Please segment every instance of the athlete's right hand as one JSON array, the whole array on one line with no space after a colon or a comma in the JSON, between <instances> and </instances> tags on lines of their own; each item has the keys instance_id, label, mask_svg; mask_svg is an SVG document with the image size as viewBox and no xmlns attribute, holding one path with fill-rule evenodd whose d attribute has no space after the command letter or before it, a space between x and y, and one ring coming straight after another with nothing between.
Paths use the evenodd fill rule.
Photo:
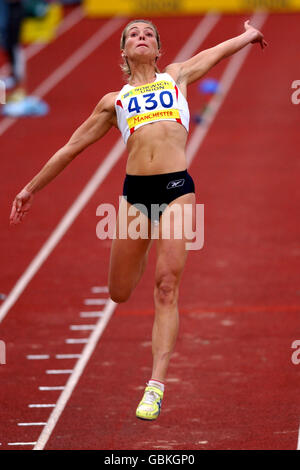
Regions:
<instances>
[{"instance_id":1,"label":"athlete's right hand","mask_svg":"<svg viewBox=\"0 0 300 470\"><path fill-rule=\"evenodd\" d=\"M29 210L32 204L33 197L33 193L30 192L25 189L23 189L16 197L14 201L13 202L12 208L10 216L10 224L17 224L21 222Z\"/></svg>"}]
</instances>

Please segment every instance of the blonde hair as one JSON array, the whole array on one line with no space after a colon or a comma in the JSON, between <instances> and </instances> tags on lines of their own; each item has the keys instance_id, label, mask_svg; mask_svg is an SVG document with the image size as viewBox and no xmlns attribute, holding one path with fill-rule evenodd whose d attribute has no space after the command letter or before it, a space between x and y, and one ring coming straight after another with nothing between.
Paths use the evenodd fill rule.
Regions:
<instances>
[{"instance_id":1,"label":"blonde hair","mask_svg":"<svg viewBox=\"0 0 300 470\"><path fill-rule=\"evenodd\" d=\"M156 38L159 51L161 48L161 42L159 33L157 27L149 20L140 19L136 19L129 22L126 26L122 32L121 36L120 45L120 50L123 50L125 46L127 33L130 26L135 23L146 23L150 25L153 29L155 33ZM126 58L124 56L123 58L123 63L119 66L121 66L121 69L126 77L130 77L131 73L130 67L128 62ZM159 70L155 64L155 71L160 74ZM156 60L158 59L157 57Z\"/></svg>"}]
</instances>

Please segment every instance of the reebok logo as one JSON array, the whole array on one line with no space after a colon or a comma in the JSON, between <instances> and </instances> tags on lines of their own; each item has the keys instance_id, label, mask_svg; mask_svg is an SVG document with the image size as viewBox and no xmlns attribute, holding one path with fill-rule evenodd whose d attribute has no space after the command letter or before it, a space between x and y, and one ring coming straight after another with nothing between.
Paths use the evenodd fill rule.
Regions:
<instances>
[{"instance_id":1,"label":"reebok logo","mask_svg":"<svg viewBox=\"0 0 300 470\"><path fill-rule=\"evenodd\" d=\"M167 186L166 188L168 189L180 187L184 185L185 179L180 179L178 180L170 181Z\"/></svg>"}]
</instances>

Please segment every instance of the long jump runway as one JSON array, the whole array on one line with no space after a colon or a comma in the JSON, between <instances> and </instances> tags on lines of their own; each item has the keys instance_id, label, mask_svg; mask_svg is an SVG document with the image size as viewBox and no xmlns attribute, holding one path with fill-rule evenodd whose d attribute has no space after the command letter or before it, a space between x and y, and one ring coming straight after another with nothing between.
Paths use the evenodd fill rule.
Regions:
<instances>
[{"instance_id":1,"label":"long jump runway","mask_svg":"<svg viewBox=\"0 0 300 470\"><path fill-rule=\"evenodd\" d=\"M31 57L28 62L29 89L43 97L51 107L50 115L38 119L0 120L1 156L1 294L7 295L0 305L0 338L6 344L6 364L0 364L1 389L0 449L167 449L296 449L299 445L300 401L298 390L300 365L292 345L300 338L299 317L300 307L299 263L300 255L298 126L300 106L291 102L292 84L297 78L296 43L299 15L254 15L270 46L262 52L258 46L251 46L219 64L207 76L221 81L221 93L210 100L205 122L199 125L192 120L187 152L192 176L196 182L197 202L205 205L205 240L203 249L189 253L180 291L180 334L169 372L161 416L153 424L135 419L135 410L151 372L151 339L155 245L150 254L148 268L128 303L116 305L108 298L107 275L111 241L96 238L97 207L104 202L118 206L125 171L126 157L118 132L114 130L78 157L66 171L36 196L31 212L20 226L10 227L8 223L11 203L15 195L88 116L103 94L120 89L123 83L120 70L119 38L127 18L95 20L79 18L52 43ZM161 33L163 53L159 68L241 33L247 17L215 14L203 17L171 18L153 18ZM193 84L188 96L192 118L205 105L204 98Z\"/></svg>"}]
</instances>

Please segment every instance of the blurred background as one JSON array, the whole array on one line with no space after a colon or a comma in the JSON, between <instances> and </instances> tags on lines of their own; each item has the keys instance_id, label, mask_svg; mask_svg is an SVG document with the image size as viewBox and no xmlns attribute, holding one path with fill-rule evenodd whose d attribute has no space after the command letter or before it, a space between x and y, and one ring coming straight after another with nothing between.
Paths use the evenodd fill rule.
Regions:
<instances>
[{"instance_id":1,"label":"blurred background","mask_svg":"<svg viewBox=\"0 0 300 470\"><path fill-rule=\"evenodd\" d=\"M28 409L28 404L42 403L54 407L67 380L65 375L45 374L45 369L73 370L92 329L102 321L98 305L107 305L107 277L111 240L99 240L96 235L98 205L109 202L117 208L125 174L126 154L117 129L112 129L101 141L87 149L54 181L35 197L32 209L20 226L9 227L9 214L14 197L91 113L103 94L121 89L125 82L121 72L120 37L124 26L133 18L148 18L158 26L162 43L162 56L158 65L161 71L169 63L180 61L243 32L245 20L262 30L269 45L263 52L256 43L216 65L204 78L188 87L191 121L187 152L188 164L196 185L197 202L204 204L205 222L204 248L190 253L181 285L180 304L181 322L179 339L168 380L168 400L155 432L150 434L141 422L132 424L132 414L150 370L155 250L150 253L148 267L140 284L129 301L118 306L47 444L46 448L160 449L295 449L299 445L299 366L291 361L292 346L300 337L299 319L300 309L300 242L299 144L300 81L299 58L300 0L86 0L82 1L0 0L0 166L0 261L0 339L6 343L7 363L1 367L0 401L4 404L0 426L1 450L16 442L19 448L33 448L50 416L49 409ZM42 423L38 426L18 426L23 421ZM27 359L31 355L48 358L44 361ZM125 391L116 398L116 389ZM48 385L50 392L38 387ZM112 399L119 407L111 408Z\"/></svg>"}]
</instances>

